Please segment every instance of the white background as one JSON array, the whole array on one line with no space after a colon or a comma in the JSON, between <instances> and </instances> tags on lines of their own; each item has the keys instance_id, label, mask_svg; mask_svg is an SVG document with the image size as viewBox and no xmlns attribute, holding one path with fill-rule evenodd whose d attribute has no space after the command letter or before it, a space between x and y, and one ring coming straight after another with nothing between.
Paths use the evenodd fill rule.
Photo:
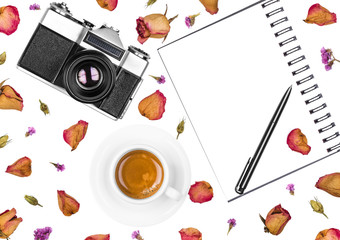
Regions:
<instances>
[{"instance_id":1,"label":"white background","mask_svg":"<svg viewBox=\"0 0 340 240\"><path fill-rule=\"evenodd\" d=\"M4 0L0 6L13 5L19 9L21 22L17 31L10 36L0 34L0 52L6 51L8 56L6 63L0 67L0 79L11 78L7 83L20 93L24 100L24 108L22 112L0 110L0 135L8 134L13 141L0 151L0 179L1 185L0 212L16 207L18 216L24 219L10 239L33 239L33 230L50 225L54 229L50 239L84 239L91 234L110 233L112 238L129 239L132 232L138 228L125 226L111 219L96 204L89 185L90 163L95 160L94 153L103 139L112 131L131 124L143 124L156 126L164 129L175 137L177 123L186 116L156 51L162 44L160 39L149 39L143 46L138 44L135 19L153 13L164 13L166 1L158 0L155 5L146 9L144 1L119 1L117 9L111 12L100 8L94 0L79 1L73 0L68 2L69 7L76 17L86 19L98 25L105 22L121 30L120 35L124 46L135 45L150 53L152 58L141 87L123 120L115 122L105 117L16 69L16 63L40 19L44 11L28 11L30 3ZM189 123L184 133L179 137L179 141L187 152L192 168L192 182L203 180L210 182L214 189L214 197L212 201L200 205L192 203L188 197L180 210L172 217L166 221L157 225L139 229L145 239L181 239L178 232L181 228L194 227L202 231L204 239L243 239L247 238L264 239L314 239L319 231L332 227L339 228L339 200L313 187L320 176L340 170L337 156L308 168L270 185L230 204L227 203ZM340 64L336 63L330 72L324 71L321 61L320 50L322 46L332 48L336 57L340 53L338 24L322 27L300 23L306 17L309 6L316 3L308 0L297 4L290 12L292 24L300 38L310 64L321 81L329 81L334 87L339 79ZM178 18L171 23L171 30L166 43L248 5L251 1L244 2L220 1L218 14L212 16L206 12L199 1L193 0L185 2L177 0L168 3L168 18L178 14ZM258 216L260 212L264 218L270 209L280 203L291 213L292 218L281 235L276 237L263 232L263 225ZM157 121L150 121L139 114L137 107L140 100L159 89L167 98L166 111L162 119ZM89 128L85 138L74 152L70 152L70 147L62 140L62 131L81 119L89 122ZM79 213L67 218L58 210L56 189L64 190L79 201L81 205ZM33 162L33 174L28 178L20 178L5 173L6 167L23 156L29 156ZM308 202L316 196L324 205L328 220L324 216L312 212ZM187 29L184 22L185 16L198 13L202 12L192 29ZM44 207L34 207L25 202L23 198L24 194L35 195ZM336 0L319 2L333 12L340 12L339 4ZM51 114L45 117L39 109L39 98L50 106ZM59 162L67 165L64 173L58 173L48 162ZM163 74L168 79L164 85L158 85L148 74L159 76ZM238 224L227 237L228 218L235 218ZM38 132L29 138L23 137L29 126L34 126ZM291 196L285 188L288 183L294 183L296 187L295 196ZM328 98L336 97L338 88L327 88ZM43 10L48 7L49 1L39 2ZM221 30L215 35L227 34ZM250 17L243 21L252 21Z\"/></svg>"}]
</instances>

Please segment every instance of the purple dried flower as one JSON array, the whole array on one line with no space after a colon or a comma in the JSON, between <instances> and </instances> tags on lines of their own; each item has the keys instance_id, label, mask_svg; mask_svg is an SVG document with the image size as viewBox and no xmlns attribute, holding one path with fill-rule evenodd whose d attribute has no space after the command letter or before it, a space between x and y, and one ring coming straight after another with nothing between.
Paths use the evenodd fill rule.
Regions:
<instances>
[{"instance_id":1,"label":"purple dried flower","mask_svg":"<svg viewBox=\"0 0 340 240\"><path fill-rule=\"evenodd\" d=\"M294 184L288 184L286 188L288 191L289 189L290 194L293 195L294 195L294 193L295 187L294 189Z\"/></svg>"},{"instance_id":2,"label":"purple dried flower","mask_svg":"<svg viewBox=\"0 0 340 240\"><path fill-rule=\"evenodd\" d=\"M195 18L201 14L199 12L198 14L187 16L185 19L185 23L188 28L192 27L193 26L195 22Z\"/></svg>"},{"instance_id":3,"label":"purple dried flower","mask_svg":"<svg viewBox=\"0 0 340 240\"><path fill-rule=\"evenodd\" d=\"M156 80L159 84L162 84L166 82L164 81L166 81L164 76L162 75L159 77L154 76L152 75L148 75L150 76Z\"/></svg>"},{"instance_id":4,"label":"purple dried flower","mask_svg":"<svg viewBox=\"0 0 340 240\"><path fill-rule=\"evenodd\" d=\"M325 70L328 71L332 69L332 65L334 64L334 61L340 62L340 61L335 58L331 49L325 49L323 46L321 50L320 49L322 59L322 63L325 64Z\"/></svg>"},{"instance_id":5,"label":"purple dried flower","mask_svg":"<svg viewBox=\"0 0 340 240\"><path fill-rule=\"evenodd\" d=\"M49 238L50 233L51 235L52 229L51 227L46 227L44 228L39 228L34 231L34 238L35 236L34 240L48 240Z\"/></svg>"},{"instance_id":6,"label":"purple dried flower","mask_svg":"<svg viewBox=\"0 0 340 240\"><path fill-rule=\"evenodd\" d=\"M36 133L36 131L34 127L28 127L28 130L25 135L26 137L31 136Z\"/></svg>"},{"instance_id":7,"label":"purple dried flower","mask_svg":"<svg viewBox=\"0 0 340 240\"><path fill-rule=\"evenodd\" d=\"M133 238L131 239L143 240L143 239L140 234L139 230L135 231L134 231L131 236Z\"/></svg>"},{"instance_id":8,"label":"purple dried flower","mask_svg":"<svg viewBox=\"0 0 340 240\"><path fill-rule=\"evenodd\" d=\"M226 222L229 223L229 227L227 235L228 235L231 229L236 226L236 220L233 218L230 219Z\"/></svg>"},{"instance_id":9,"label":"purple dried flower","mask_svg":"<svg viewBox=\"0 0 340 240\"><path fill-rule=\"evenodd\" d=\"M60 172L58 171L62 172L66 169L65 168L64 164L55 163L49 162L56 167L58 172Z\"/></svg>"},{"instance_id":10,"label":"purple dried flower","mask_svg":"<svg viewBox=\"0 0 340 240\"><path fill-rule=\"evenodd\" d=\"M30 4L29 10L40 10L40 5L35 3L31 5Z\"/></svg>"}]
</instances>

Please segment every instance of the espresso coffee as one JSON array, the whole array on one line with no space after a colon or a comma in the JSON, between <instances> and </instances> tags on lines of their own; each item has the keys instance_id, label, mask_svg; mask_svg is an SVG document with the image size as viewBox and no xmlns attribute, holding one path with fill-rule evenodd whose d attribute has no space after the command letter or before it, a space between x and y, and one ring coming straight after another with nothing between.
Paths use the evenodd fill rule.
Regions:
<instances>
[{"instance_id":1,"label":"espresso coffee","mask_svg":"<svg viewBox=\"0 0 340 240\"><path fill-rule=\"evenodd\" d=\"M115 171L115 179L118 186L121 191L127 196L131 198L138 199L144 199L149 197L155 194L160 188L163 182L164 176L164 172L163 167L159 159L152 153L148 151L144 150L134 150L125 154L118 162Z\"/></svg>"}]
</instances>

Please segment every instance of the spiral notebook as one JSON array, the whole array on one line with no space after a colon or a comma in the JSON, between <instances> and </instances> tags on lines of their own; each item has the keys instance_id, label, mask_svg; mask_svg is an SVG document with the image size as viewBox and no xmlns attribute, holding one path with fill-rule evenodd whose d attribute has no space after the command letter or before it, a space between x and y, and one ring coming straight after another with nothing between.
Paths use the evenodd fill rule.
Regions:
<instances>
[{"instance_id":1,"label":"spiral notebook","mask_svg":"<svg viewBox=\"0 0 340 240\"><path fill-rule=\"evenodd\" d=\"M179 96L198 138L224 192L229 202L281 178L322 160L340 151L339 129L335 119L340 112L336 106L340 99L327 98L328 88L334 88L318 78L309 64L303 44L299 39L289 15L289 9L295 7L295 0L272 0L268 1L259 1L206 26L165 45L158 49L159 54ZM240 195L235 192L235 187L249 158L252 157L284 93L289 86L293 88L287 104L256 168L244 194ZM307 156L290 149L286 143L289 132L297 127L306 135L311 151Z\"/></svg>"}]
</instances>

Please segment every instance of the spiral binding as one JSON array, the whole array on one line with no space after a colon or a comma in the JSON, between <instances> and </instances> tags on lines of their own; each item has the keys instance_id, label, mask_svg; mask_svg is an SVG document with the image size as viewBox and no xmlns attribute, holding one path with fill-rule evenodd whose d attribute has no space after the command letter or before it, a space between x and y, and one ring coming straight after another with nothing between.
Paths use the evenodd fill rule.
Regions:
<instances>
[{"instance_id":1,"label":"spiral binding","mask_svg":"<svg viewBox=\"0 0 340 240\"><path fill-rule=\"evenodd\" d=\"M308 75L296 81L297 86L302 87L309 84L311 85L300 91L302 96L306 97L305 104L308 105L319 101L323 102L323 97L321 93L316 93L319 89L318 85L315 81L313 73ZM330 131L337 125L333 122L325 126L321 126L327 120L327 119L331 119L331 114L328 112L326 103L322 103L322 104L316 107L309 110L309 114L319 114L322 116L314 118L314 123L321 127L317 130L321 134ZM291 56L294 54L298 54L302 47L294 43L298 40L296 36L290 36L284 40L279 42L279 47L287 47L294 44L297 45L282 53L284 57ZM280 0L270 0L262 3L262 8L266 8L270 6L275 10L270 10L265 14L267 18L272 18L279 15L284 12L284 8L281 6L277 6L280 2ZM280 18L270 23L270 28L278 28L284 24L282 23L288 23L289 21L288 17L278 16ZM292 75L295 77L299 77L304 74L310 69L310 66L307 64L299 68L292 71ZM274 34L275 38L280 38L285 35L293 32L293 26L289 26L281 29ZM303 55L301 55L288 62L287 63L289 67L295 67L295 63L296 64L300 62L306 61L306 57ZM340 136L339 132L336 132L326 137L323 137L322 142L324 143L332 141ZM328 153L340 148L340 143L339 143L326 149Z\"/></svg>"}]
</instances>

